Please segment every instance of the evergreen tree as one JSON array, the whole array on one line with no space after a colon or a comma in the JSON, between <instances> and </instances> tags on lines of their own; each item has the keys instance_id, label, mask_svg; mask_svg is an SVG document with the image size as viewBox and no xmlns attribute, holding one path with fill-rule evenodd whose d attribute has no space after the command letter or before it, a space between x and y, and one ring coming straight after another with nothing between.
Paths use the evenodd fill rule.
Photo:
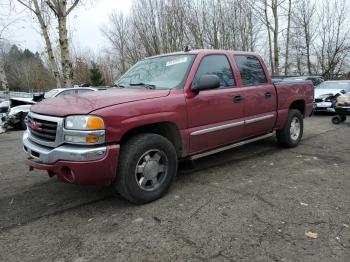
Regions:
<instances>
[{"instance_id":1,"label":"evergreen tree","mask_svg":"<svg viewBox=\"0 0 350 262\"><path fill-rule=\"evenodd\" d=\"M90 70L90 77L91 85L94 86L99 86L104 85L104 80L101 72L96 64L97 63L92 62L92 68Z\"/></svg>"},{"instance_id":2,"label":"evergreen tree","mask_svg":"<svg viewBox=\"0 0 350 262\"><path fill-rule=\"evenodd\" d=\"M6 60L4 65L10 90L25 91L25 92L34 91L41 91L45 90L50 89L54 86L54 80L52 75L46 67L40 57L39 53L34 53L27 49L23 50L19 48L14 44L10 49L5 55Z\"/></svg>"}]
</instances>

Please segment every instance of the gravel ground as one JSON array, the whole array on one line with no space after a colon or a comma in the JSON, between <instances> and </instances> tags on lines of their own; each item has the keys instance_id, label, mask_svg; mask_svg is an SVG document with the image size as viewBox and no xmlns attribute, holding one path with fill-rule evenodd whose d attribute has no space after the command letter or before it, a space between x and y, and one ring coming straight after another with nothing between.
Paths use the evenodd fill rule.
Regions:
<instances>
[{"instance_id":1,"label":"gravel ground","mask_svg":"<svg viewBox=\"0 0 350 262\"><path fill-rule=\"evenodd\" d=\"M306 120L304 138L299 147L292 149L282 149L277 147L273 138L268 139L223 153L197 160L193 165L182 164L176 181L168 194L161 199L147 205L135 206L122 199L110 188L80 187L62 183L40 171L29 172L23 161L25 156L21 151L21 131L11 131L0 136L0 261L194 261L332 261L350 261L350 122L337 126L330 124L330 116L316 116ZM306 236L306 232L317 233L314 239Z\"/></svg>"}]
</instances>

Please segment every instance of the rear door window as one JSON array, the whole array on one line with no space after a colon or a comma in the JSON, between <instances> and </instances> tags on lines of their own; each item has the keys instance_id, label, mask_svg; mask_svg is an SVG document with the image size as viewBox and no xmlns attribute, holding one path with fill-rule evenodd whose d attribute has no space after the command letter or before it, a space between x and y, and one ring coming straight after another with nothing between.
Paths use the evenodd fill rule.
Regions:
<instances>
[{"instance_id":1,"label":"rear door window","mask_svg":"<svg viewBox=\"0 0 350 262\"><path fill-rule=\"evenodd\" d=\"M242 83L243 86L254 86L263 84L267 83L267 79L263 68L260 62L256 56L250 55L235 55L234 58L238 68L240 72Z\"/></svg>"},{"instance_id":2,"label":"rear door window","mask_svg":"<svg viewBox=\"0 0 350 262\"><path fill-rule=\"evenodd\" d=\"M216 75L219 77L220 81L220 88L227 88L235 86L235 83L231 68L228 60L226 56L224 55L209 55L202 58L200 65L196 73L195 77L195 81L199 82L200 77L207 74L210 75Z\"/></svg>"}]
</instances>

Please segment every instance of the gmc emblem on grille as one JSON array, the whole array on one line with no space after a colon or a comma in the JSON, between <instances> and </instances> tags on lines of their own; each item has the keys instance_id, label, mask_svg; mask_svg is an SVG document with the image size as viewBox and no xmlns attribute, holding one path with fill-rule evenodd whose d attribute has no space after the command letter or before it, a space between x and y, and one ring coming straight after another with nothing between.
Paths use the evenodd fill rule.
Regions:
<instances>
[{"instance_id":1,"label":"gmc emblem on grille","mask_svg":"<svg viewBox=\"0 0 350 262\"><path fill-rule=\"evenodd\" d=\"M33 121L31 123L31 128L34 130L42 131L41 125L42 124L37 122Z\"/></svg>"}]
</instances>

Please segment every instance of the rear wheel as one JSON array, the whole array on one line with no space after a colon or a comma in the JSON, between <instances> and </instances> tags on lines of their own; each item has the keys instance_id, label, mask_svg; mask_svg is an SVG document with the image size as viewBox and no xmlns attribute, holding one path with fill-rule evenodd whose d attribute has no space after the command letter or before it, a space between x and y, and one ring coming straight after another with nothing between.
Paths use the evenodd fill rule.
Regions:
<instances>
[{"instance_id":1,"label":"rear wheel","mask_svg":"<svg viewBox=\"0 0 350 262\"><path fill-rule=\"evenodd\" d=\"M133 137L124 144L122 146L117 177L115 184L116 189L123 197L132 202L137 204L141 204L153 201L164 195L167 191L175 178L177 171L177 155L173 144L165 138L156 134L142 134Z\"/></svg>"},{"instance_id":2,"label":"rear wheel","mask_svg":"<svg viewBox=\"0 0 350 262\"><path fill-rule=\"evenodd\" d=\"M287 120L283 129L279 130L276 131L276 135L278 143L282 146L287 147L294 147L298 145L302 137L303 133L303 116L300 112L300 111L295 109L291 109L288 114L288 116Z\"/></svg>"}]
</instances>

